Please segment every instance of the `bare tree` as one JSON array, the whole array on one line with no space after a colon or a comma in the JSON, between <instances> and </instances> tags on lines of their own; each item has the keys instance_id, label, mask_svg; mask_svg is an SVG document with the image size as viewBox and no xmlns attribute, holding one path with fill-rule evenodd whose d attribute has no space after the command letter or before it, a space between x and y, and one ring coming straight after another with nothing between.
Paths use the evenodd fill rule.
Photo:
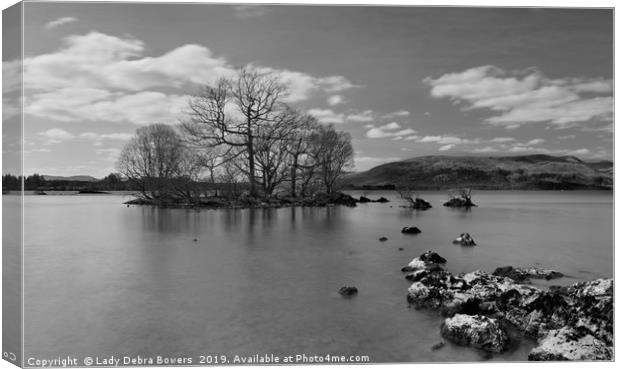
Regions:
<instances>
[{"instance_id":1,"label":"bare tree","mask_svg":"<svg viewBox=\"0 0 620 369\"><path fill-rule=\"evenodd\" d=\"M290 165L290 182L291 196L296 197L297 193L298 177L301 181L301 195L304 196L307 185L314 175L314 170L316 167L316 162L315 158L312 154L312 138L313 132L317 130L319 126L318 121L313 116L296 112L292 131L290 137L285 144L285 148L289 155Z\"/></svg>"},{"instance_id":2,"label":"bare tree","mask_svg":"<svg viewBox=\"0 0 620 369\"><path fill-rule=\"evenodd\" d=\"M138 186L143 197L147 199L155 199L170 194L171 179L182 176L184 168L183 163L187 158L186 149L179 135L170 126L163 124L155 124L137 129L135 136L125 145L120 154L117 166L117 170Z\"/></svg>"},{"instance_id":3,"label":"bare tree","mask_svg":"<svg viewBox=\"0 0 620 369\"><path fill-rule=\"evenodd\" d=\"M238 148L242 148L235 157L243 155L247 161L247 173L250 186L250 195L257 196L256 163L256 142L260 131L268 131L265 127L277 122L281 117L282 104L281 99L286 91L284 87L275 76L248 68L242 68L234 79L220 79L214 87L206 87L197 95L192 98L189 103L190 112L190 120L182 125L185 131L196 142L212 146L225 146L229 151Z\"/></svg>"},{"instance_id":4,"label":"bare tree","mask_svg":"<svg viewBox=\"0 0 620 369\"><path fill-rule=\"evenodd\" d=\"M330 124L329 126L320 126L314 135L313 139L315 142L315 152L314 154L317 159L320 177L327 193L333 192L336 182L342 175L346 169L352 167L354 151L351 142L351 137L348 133L335 130Z\"/></svg>"},{"instance_id":5,"label":"bare tree","mask_svg":"<svg viewBox=\"0 0 620 369\"><path fill-rule=\"evenodd\" d=\"M399 194L401 198L407 201L408 205L407 207L420 210L426 210L432 207L430 203L419 197L417 193L410 185L405 184L401 184L397 186L396 190Z\"/></svg>"}]
</instances>

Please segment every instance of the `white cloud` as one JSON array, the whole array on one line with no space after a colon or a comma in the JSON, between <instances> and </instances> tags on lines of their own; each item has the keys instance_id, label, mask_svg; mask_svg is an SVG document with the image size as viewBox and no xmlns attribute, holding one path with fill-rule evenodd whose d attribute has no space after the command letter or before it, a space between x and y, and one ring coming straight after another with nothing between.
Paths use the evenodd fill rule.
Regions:
<instances>
[{"instance_id":1,"label":"white cloud","mask_svg":"<svg viewBox=\"0 0 620 369\"><path fill-rule=\"evenodd\" d=\"M331 95L333 96L329 96L327 100L328 105L333 106L340 104L341 104L344 102L344 98L340 95Z\"/></svg>"},{"instance_id":2,"label":"white cloud","mask_svg":"<svg viewBox=\"0 0 620 369\"><path fill-rule=\"evenodd\" d=\"M135 93L114 93L106 90L83 88L72 88L68 87L52 92L34 94L26 100L24 111L29 114L43 118L66 122L101 121L120 123L127 122L140 125L146 125L158 122L163 123L176 123L187 106L188 96L170 95L161 92L147 91Z\"/></svg>"},{"instance_id":3,"label":"white cloud","mask_svg":"<svg viewBox=\"0 0 620 369\"><path fill-rule=\"evenodd\" d=\"M590 150L589 150L585 148L582 148L580 149L569 151L565 154L568 155L572 155L576 156L583 155L587 155L591 153Z\"/></svg>"},{"instance_id":4,"label":"white cloud","mask_svg":"<svg viewBox=\"0 0 620 369\"><path fill-rule=\"evenodd\" d=\"M49 144L53 144L60 143L64 141L73 139L76 137L68 131L58 128L52 128L45 131L37 133L45 139L45 143Z\"/></svg>"},{"instance_id":5,"label":"white cloud","mask_svg":"<svg viewBox=\"0 0 620 369\"><path fill-rule=\"evenodd\" d=\"M184 91L193 91L200 85L212 83L221 77L233 77L237 70L225 58L216 56L206 47L194 44L183 45L158 56L143 56L147 48L142 41L129 37L121 38L94 31L84 35L73 35L65 38L62 47L50 53L24 58L24 82L27 106L26 113L62 121L77 121L103 119L113 121L125 120L135 124L147 124L146 120L163 121L175 120L180 108L187 105L186 98L179 94L165 94L159 90L174 88ZM289 102L305 100L319 93L332 93L358 87L342 76L330 76L316 77L302 72L252 65L248 67L260 72L271 73L289 88L285 100ZM5 68L18 71L19 64L10 62Z\"/></svg>"},{"instance_id":6,"label":"white cloud","mask_svg":"<svg viewBox=\"0 0 620 369\"><path fill-rule=\"evenodd\" d=\"M358 122L366 122L373 121L374 119L373 111L371 110L366 110L361 112L353 114L348 115L346 119L347 121Z\"/></svg>"},{"instance_id":7,"label":"white cloud","mask_svg":"<svg viewBox=\"0 0 620 369\"><path fill-rule=\"evenodd\" d=\"M98 141L103 140L118 140L122 141L131 139L135 135L128 133L105 133L103 134L91 132L84 132L79 135L80 138Z\"/></svg>"},{"instance_id":8,"label":"white cloud","mask_svg":"<svg viewBox=\"0 0 620 369\"><path fill-rule=\"evenodd\" d=\"M539 71L532 69L508 72L494 66L481 66L460 72L445 74L435 79L429 77L424 80L431 88L431 96L438 98L448 98L464 110L473 109L486 109L497 114L486 119L486 123L507 128L514 128L527 123L546 122L558 128L565 128L579 123L597 119L610 121L613 110L613 101L610 95L612 81L600 78L592 79L581 78L549 79ZM590 96L596 94L604 96ZM586 92L590 95L581 95Z\"/></svg>"},{"instance_id":9,"label":"white cloud","mask_svg":"<svg viewBox=\"0 0 620 369\"><path fill-rule=\"evenodd\" d=\"M495 152L499 151L498 149L490 146L485 146L487 147L477 148L472 150L473 153L484 153Z\"/></svg>"},{"instance_id":10,"label":"white cloud","mask_svg":"<svg viewBox=\"0 0 620 369\"><path fill-rule=\"evenodd\" d=\"M396 122L392 122L390 123L385 125L380 128L382 128L390 130L397 129L401 128L400 124L399 124Z\"/></svg>"},{"instance_id":11,"label":"white cloud","mask_svg":"<svg viewBox=\"0 0 620 369\"><path fill-rule=\"evenodd\" d=\"M392 138L401 139L405 136L414 134L417 132L410 128L400 130L398 129L402 128L397 122L393 122L379 127L373 127L369 129L366 133L366 137L371 138Z\"/></svg>"},{"instance_id":12,"label":"white cloud","mask_svg":"<svg viewBox=\"0 0 620 369\"><path fill-rule=\"evenodd\" d=\"M446 151L451 149L456 145L452 144L450 144L442 146L437 150L442 151Z\"/></svg>"},{"instance_id":13,"label":"white cloud","mask_svg":"<svg viewBox=\"0 0 620 369\"><path fill-rule=\"evenodd\" d=\"M527 142L526 145L530 146L531 145L537 145L541 144L545 142L545 140L540 138L536 138L538 139L533 139Z\"/></svg>"},{"instance_id":14,"label":"white cloud","mask_svg":"<svg viewBox=\"0 0 620 369\"><path fill-rule=\"evenodd\" d=\"M62 17L55 20L48 22L45 26L45 28L50 29L52 29L65 24L77 21L78 19L74 17Z\"/></svg>"},{"instance_id":15,"label":"white cloud","mask_svg":"<svg viewBox=\"0 0 620 369\"><path fill-rule=\"evenodd\" d=\"M403 117L408 117L410 116L410 112L405 110L399 110L401 111L397 111L389 113L384 115L383 118L388 119Z\"/></svg>"},{"instance_id":16,"label":"white cloud","mask_svg":"<svg viewBox=\"0 0 620 369\"><path fill-rule=\"evenodd\" d=\"M424 143L431 142L446 145L453 144L451 145L460 144L473 144L481 142L479 139L466 139L454 136L423 136L425 137L418 138L416 142Z\"/></svg>"},{"instance_id":17,"label":"white cloud","mask_svg":"<svg viewBox=\"0 0 620 369\"><path fill-rule=\"evenodd\" d=\"M576 138L576 135L572 134L573 135L568 135L558 136L558 139L563 140L573 139Z\"/></svg>"},{"instance_id":18,"label":"white cloud","mask_svg":"<svg viewBox=\"0 0 620 369\"><path fill-rule=\"evenodd\" d=\"M345 119L345 115L341 113L336 113L330 109L320 109L317 108L313 109L309 109L307 113L318 119L320 123L331 124L339 124L344 123Z\"/></svg>"},{"instance_id":19,"label":"white cloud","mask_svg":"<svg viewBox=\"0 0 620 369\"><path fill-rule=\"evenodd\" d=\"M496 137L492 139L488 142L495 143L502 143L515 141L515 139L511 137Z\"/></svg>"}]
</instances>

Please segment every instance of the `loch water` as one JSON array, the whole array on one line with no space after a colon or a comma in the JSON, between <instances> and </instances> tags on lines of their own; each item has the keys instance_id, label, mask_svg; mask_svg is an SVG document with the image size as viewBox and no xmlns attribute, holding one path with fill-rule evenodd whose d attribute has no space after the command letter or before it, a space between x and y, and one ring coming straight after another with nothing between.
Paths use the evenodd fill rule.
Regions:
<instances>
[{"instance_id":1,"label":"loch water","mask_svg":"<svg viewBox=\"0 0 620 369\"><path fill-rule=\"evenodd\" d=\"M523 361L534 344L525 340L514 345L508 352L490 357L472 349L449 344L434 352L430 347L442 340L439 330L442 319L436 312L410 308L405 300L409 284L399 269L427 249L435 251L447 259L446 269L453 273L495 269L500 266L534 266L556 269L567 276L559 280L535 282L542 287L613 276L613 199L612 192L476 191L472 200L480 206L467 211L440 206L448 199L445 192L420 193L434 207L424 212L401 208L402 200L393 192L366 193L369 198L388 197L392 202L361 204L354 208L343 207L222 210L159 209L121 204L130 198L116 195L28 196L24 197L24 357L49 358L67 356L135 356L264 355L368 355L371 362L455 362L488 360ZM454 246L451 241L462 232L470 233L479 246L473 247ZM357 286L360 294L348 299L337 294L340 286ZM415 236L399 233L403 226L418 226L423 232ZM21 206L17 196L4 195L8 208Z\"/></svg>"}]
</instances>

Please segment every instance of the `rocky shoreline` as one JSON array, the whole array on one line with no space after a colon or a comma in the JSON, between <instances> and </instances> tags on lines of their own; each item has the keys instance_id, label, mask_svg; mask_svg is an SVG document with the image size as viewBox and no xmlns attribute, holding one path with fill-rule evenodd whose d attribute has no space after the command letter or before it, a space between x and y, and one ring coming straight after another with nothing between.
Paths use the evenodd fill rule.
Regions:
<instances>
[{"instance_id":1,"label":"rocky shoreline","mask_svg":"<svg viewBox=\"0 0 620 369\"><path fill-rule=\"evenodd\" d=\"M613 279L599 279L578 283L565 287L553 286L546 290L526 284L532 279L553 279L563 277L558 271L535 268L500 267L493 274L478 270L456 276L444 269L447 260L434 252L427 251L402 268L406 278L413 282L408 290L407 301L417 309L428 309L437 311L446 318L440 329L443 337L457 344L466 345L491 353L499 353L506 350L511 340L507 332L511 330L536 341L538 345L528 354L528 360L536 361L547 360L613 360Z\"/></svg>"}]
</instances>

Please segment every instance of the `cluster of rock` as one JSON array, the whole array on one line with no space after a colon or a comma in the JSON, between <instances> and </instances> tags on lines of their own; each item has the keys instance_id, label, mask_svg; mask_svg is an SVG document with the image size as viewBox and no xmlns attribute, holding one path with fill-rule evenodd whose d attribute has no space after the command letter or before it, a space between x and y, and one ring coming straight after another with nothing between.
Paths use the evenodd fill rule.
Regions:
<instances>
[{"instance_id":1,"label":"cluster of rock","mask_svg":"<svg viewBox=\"0 0 620 369\"><path fill-rule=\"evenodd\" d=\"M410 227L406 226L401 231L401 233L406 234L418 234L422 232L418 227L414 226Z\"/></svg>"},{"instance_id":2,"label":"cluster of rock","mask_svg":"<svg viewBox=\"0 0 620 369\"><path fill-rule=\"evenodd\" d=\"M507 267L499 268L492 274L482 271L476 271L456 276L443 269L446 259L434 252L428 251L414 259L402 269L408 279L414 283L408 288L407 301L417 308L427 308L438 311L447 318L442 325L441 332L445 338L459 344L469 345L492 353L506 351L510 342L508 329L513 329L538 342L538 346L529 353L528 360L612 360L613 353L613 279L601 279L577 283L567 287L555 287L548 291L521 283L532 278L557 278L561 276L559 272L535 268L517 268Z\"/></svg>"},{"instance_id":3,"label":"cluster of rock","mask_svg":"<svg viewBox=\"0 0 620 369\"><path fill-rule=\"evenodd\" d=\"M384 197L380 197L379 199L373 200L370 199L364 196L361 196L358 201L360 203L372 203L370 202L385 203L390 201L388 199Z\"/></svg>"}]
</instances>

